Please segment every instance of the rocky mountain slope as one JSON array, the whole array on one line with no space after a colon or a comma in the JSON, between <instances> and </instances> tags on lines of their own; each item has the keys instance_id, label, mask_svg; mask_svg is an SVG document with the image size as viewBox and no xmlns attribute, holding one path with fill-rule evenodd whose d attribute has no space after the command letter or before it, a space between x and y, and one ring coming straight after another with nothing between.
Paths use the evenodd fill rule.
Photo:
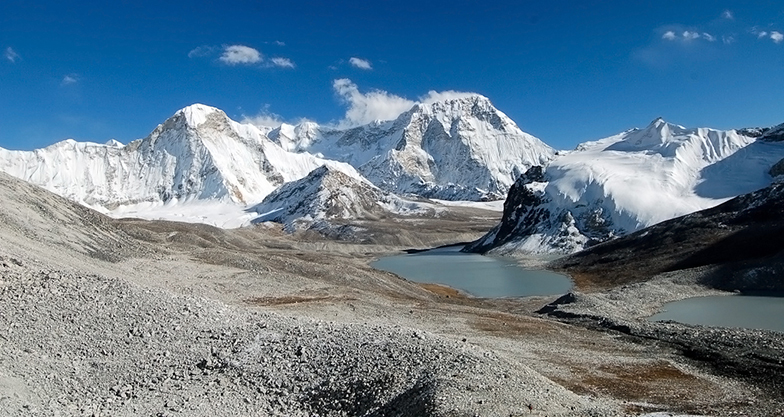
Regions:
<instances>
[{"instance_id":1,"label":"rocky mountain slope","mask_svg":"<svg viewBox=\"0 0 784 417\"><path fill-rule=\"evenodd\" d=\"M612 241L601 244L555 261L551 267L567 271L577 279L594 287L605 288L645 280L659 273L709 266L713 269L703 279L706 286L729 291L784 291L784 242L779 238L784 231L784 184L777 183L758 191L737 197L718 206L666 221Z\"/></svg>"},{"instance_id":2,"label":"rocky mountain slope","mask_svg":"<svg viewBox=\"0 0 784 417\"><path fill-rule=\"evenodd\" d=\"M322 224L338 220L342 221L377 219L390 213L401 214L423 214L435 211L429 205L407 201L376 187L358 174L350 175L326 166L316 169L303 179L287 183L275 190L260 203L251 209L260 215L253 221L258 222L272 221L284 224L287 230L310 227L316 222Z\"/></svg>"},{"instance_id":3,"label":"rocky mountain slope","mask_svg":"<svg viewBox=\"0 0 784 417\"><path fill-rule=\"evenodd\" d=\"M320 261L302 261L288 251L261 246L271 237L246 231L226 231L199 225L143 223L145 228L114 220L40 188L0 173L0 197L4 203L0 230L0 324L4 330L0 342L0 414L40 416L59 415L157 415L232 416L236 415L321 416L450 416L462 412L506 415L523 411L517 394L538 410L555 416L622 415L613 401L590 399L570 392L519 362L456 339L405 326L388 324L389 311L396 308L381 295L372 296L384 309L377 319L356 319L373 303L359 304L363 294L393 294L392 300L406 300L395 317L410 309L409 296L424 302L433 297L413 284L362 268L336 254L318 259L318 251L306 252ZM325 321L298 313L277 312L264 301L282 293L293 299L305 287L314 300L324 290L336 299L324 297ZM339 322L335 310L350 318L349 322ZM329 270L339 285L320 275ZM343 286L351 297L339 299ZM229 294L238 294L228 302L219 300Z\"/></svg>"},{"instance_id":4,"label":"rocky mountain slope","mask_svg":"<svg viewBox=\"0 0 784 417\"><path fill-rule=\"evenodd\" d=\"M633 130L602 140L582 144L575 150L559 156L546 168L534 168L518 179L508 195L502 222L467 250L482 252L492 250L497 253L530 252L571 253L674 217L715 206L731 198L766 186L771 183L770 168L784 156L784 144L758 139L733 130L725 131L704 128L688 129L656 119L645 129Z\"/></svg>"},{"instance_id":5,"label":"rocky mountain slope","mask_svg":"<svg viewBox=\"0 0 784 417\"><path fill-rule=\"evenodd\" d=\"M352 164L375 185L386 191L453 200L501 199L517 175L533 165L546 163L553 157L553 150L534 137L524 133L484 97L473 97L417 105L394 121L373 123L348 130L337 130L307 122L296 126L284 125L276 129L234 122L218 109L198 104L184 108L158 127L146 138L123 145L113 140L106 144L84 143L68 140L34 151L15 151L0 149L0 170L110 215L209 223L221 227L235 227L252 222L254 210L246 211L283 184L301 179L321 165L356 176Z\"/></svg>"},{"instance_id":6,"label":"rocky mountain slope","mask_svg":"<svg viewBox=\"0 0 784 417\"><path fill-rule=\"evenodd\" d=\"M197 224L113 219L0 172L0 217L0 324L0 415L182 415L205 416L265 415L276 416L428 416L493 415L616 416L662 411L706 415L780 415L780 390L772 394L746 382L743 372L721 378L674 354L672 349L645 337L639 341L545 320L527 313L545 300L484 300L431 293L412 283L368 267L369 251L392 250L365 245L345 245L323 240L293 239L272 229L250 227L230 231ZM761 338L755 332L753 354L778 360L779 339ZM390 223L391 231L441 229L442 222ZM748 347L735 331L722 339ZM677 334L694 334L674 325L667 325ZM453 230L465 229L465 218Z\"/></svg>"},{"instance_id":7,"label":"rocky mountain slope","mask_svg":"<svg viewBox=\"0 0 784 417\"><path fill-rule=\"evenodd\" d=\"M475 94L469 97L445 100L427 104L419 103L393 121L377 122L343 131L320 127L312 123L304 123L296 126L284 125L268 134L285 149L296 152L306 151L331 159L349 163L379 188L399 194L413 194L425 197L452 200L502 199L518 175L534 165L546 164L553 158L554 150L536 138L521 131L513 121L494 107L488 99Z\"/></svg>"},{"instance_id":8,"label":"rocky mountain slope","mask_svg":"<svg viewBox=\"0 0 784 417\"><path fill-rule=\"evenodd\" d=\"M302 178L315 168L327 164L338 169L346 165L303 154L287 152L265 137L265 132L251 125L235 123L218 109L197 104L182 109L154 130L148 137L120 146L116 142L105 144L82 143L68 140L31 152L0 149L0 170L38 185L65 197L106 213L130 211L139 206L149 214L173 205L197 201L218 203L227 206L256 203L283 183Z\"/></svg>"}]
</instances>

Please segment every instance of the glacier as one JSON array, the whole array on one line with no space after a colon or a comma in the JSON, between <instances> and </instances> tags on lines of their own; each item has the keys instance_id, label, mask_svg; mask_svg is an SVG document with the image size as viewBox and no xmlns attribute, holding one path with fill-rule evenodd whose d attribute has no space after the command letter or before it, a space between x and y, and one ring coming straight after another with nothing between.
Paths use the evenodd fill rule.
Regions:
<instances>
[{"instance_id":1,"label":"glacier","mask_svg":"<svg viewBox=\"0 0 784 417\"><path fill-rule=\"evenodd\" d=\"M524 132L509 118L493 106L489 99L480 95L470 95L426 103L419 103L393 120L376 122L346 130L338 130L308 122L294 126L285 124L270 132L269 137L285 149L294 152L308 152L329 159L349 163L374 184L389 192L447 200L501 200L518 176L532 166L546 164L554 158L555 150L537 138Z\"/></svg>"},{"instance_id":2,"label":"glacier","mask_svg":"<svg viewBox=\"0 0 784 417\"><path fill-rule=\"evenodd\" d=\"M386 210L399 214L420 213L407 207L395 194L451 200L491 201L501 199L518 175L534 165L548 163L555 151L536 138L523 132L483 96L468 95L415 105L394 120L373 122L362 126L343 130L310 122L276 128L236 122L219 109L196 103L178 111L144 138L123 145L115 140L100 144L67 140L33 151L0 150L0 170L111 216L199 222L230 228L251 224L259 213L251 208L284 184L302 179L319 167L326 166L360 183L367 182L383 192Z\"/></svg>"},{"instance_id":3,"label":"glacier","mask_svg":"<svg viewBox=\"0 0 784 417\"><path fill-rule=\"evenodd\" d=\"M657 118L645 129L635 129L604 139L580 144L574 151L562 152L546 168L536 167L520 177L510 192L505 204L502 222L483 237L465 250L501 254L528 253L572 253L593 245L675 217L715 206L732 198L768 186L773 179L769 173L771 167L784 157L784 143L761 139L732 130L726 131L704 128L688 129Z\"/></svg>"},{"instance_id":4,"label":"glacier","mask_svg":"<svg viewBox=\"0 0 784 417\"><path fill-rule=\"evenodd\" d=\"M180 110L145 137L124 145L114 140L103 144L67 140L33 151L0 150L0 170L114 217L133 217L205 223L228 229L271 220L284 224L287 230L296 230L316 221L381 218L386 215L436 215L451 205L475 204L497 209L505 196L503 221L468 249L479 252L512 253L569 253L680 215L715 206L735 196L767 186L772 180L770 168L784 157L783 126L733 130L687 128L657 119L644 129L634 129L597 141L584 142L571 151L557 151L522 130L485 97L472 93L416 104L392 120L381 120L348 129L306 121L296 125L264 126L235 122L219 109L197 103Z\"/></svg>"}]
</instances>

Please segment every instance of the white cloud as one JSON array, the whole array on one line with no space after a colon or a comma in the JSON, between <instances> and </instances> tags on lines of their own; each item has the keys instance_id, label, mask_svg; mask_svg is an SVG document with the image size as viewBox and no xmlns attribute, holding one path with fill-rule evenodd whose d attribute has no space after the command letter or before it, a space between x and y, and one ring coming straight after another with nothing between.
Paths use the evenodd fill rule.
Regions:
<instances>
[{"instance_id":1,"label":"white cloud","mask_svg":"<svg viewBox=\"0 0 784 417\"><path fill-rule=\"evenodd\" d=\"M273 43L279 46L285 46L285 43L281 41L274 41Z\"/></svg>"},{"instance_id":2,"label":"white cloud","mask_svg":"<svg viewBox=\"0 0 784 417\"><path fill-rule=\"evenodd\" d=\"M706 32L702 34L702 37L706 40L710 42L714 42L716 39L714 36Z\"/></svg>"},{"instance_id":3,"label":"white cloud","mask_svg":"<svg viewBox=\"0 0 784 417\"><path fill-rule=\"evenodd\" d=\"M213 46L203 45L205 46L200 46L193 49L188 53L188 58L204 57L208 56L214 53L217 48Z\"/></svg>"},{"instance_id":4,"label":"white cloud","mask_svg":"<svg viewBox=\"0 0 784 417\"><path fill-rule=\"evenodd\" d=\"M382 90L374 90L364 94L359 91L357 85L348 79L337 79L333 81L333 89L348 106L344 119L339 122L339 127L348 127L362 125L377 120L390 120L396 118L402 113L410 109L416 103L412 101L399 96L394 95Z\"/></svg>"},{"instance_id":5,"label":"white cloud","mask_svg":"<svg viewBox=\"0 0 784 417\"><path fill-rule=\"evenodd\" d=\"M20 54L16 53L10 46L6 48L4 55L10 62L15 63L16 63L16 61L20 59Z\"/></svg>"},{"instance_id":6,"label":"white cloud","mask_svg":"<svg viewBox=\"0 0 784 417\"><path fill-rule=\"evenodd\" d=\"M733 20L734 18L734 13L729 10L725 10L722 14L722 18L730 20Z\"/></svg>"},{"instance_id":7,"label":"white cloud","mask_svg":"<svg viewBox=\"0 0 784 417\"><path fill-rule=\"evenodd\" d=\"M750 33L754 35L759 39L771 39L775 43L780 43L784 41L784 34L778 31L770 31L760 30L756 28L758 27L754 27L750 29Z\"/></svg>"},{"instance_id":8,"label":"white cloud","mask_svg":"<svg viewBox=\"0 0 784 417\"><path fill-rule=\"evenodd\" d=\"M63 86L77 83L78 81L77 77L74 75L65 75L62 80L61 83Z\"/></svg>"},{"instance_id":9,"label":"white cloud","mask_svg":"<svg viewBox=\"0 0 784 417\"><path fill-rule=\"evenodd\" d=\"M688 31L684 31L682 35L685 41L686 40L691 40L698 39L701 37L699 33L695 32L693 32L686 30Z\"/></svg>"},{"instance_id":10,"label":"white cloud","mask_svg":"<svg viewBox=\"0 0 784 417\"><path fill-rule=\"evenodd\" d=\"M262 61L263 57L259 51L250 47L242 45L232 45L224 47L223 53L219 59L224 63L228 65L249 64L253 64Z\"/></svg>"},{"instance_id":11,"label":"white cloud","mask_svg":"<svg viewBox=\"0 0 784 417\"><path fill-rule=\"evenodd\" d=\"M431 104L435 102L442 101L458 99L473 97L479 95L475 93L462 92L451 90L441 92L437 92L432 90L425 95L419 98L420 102L424 104Z\"/></svg>"},{"instance_id":12,"label":"white cloud","mask_svg":"<svg viewBox=\"0 0 784 417\"><path fill-rule=\"evenodd\" d=\"M351 57L348 62L353 66L360 69L367 70L371 70L372 66L369 60L359 58L355 57Z\"/></svg>"},{"instance_id":13,"label":"white cloud","mask_svg":"<svg viewBox=\"0 0 784 417\"><path fill-rule=\"evenodd\" d=\"M260 113L254 116L248 116L243 114L241 122L244 123L249 123L254 125L258 127L269 127L276 128L283 124L283 120L282 117L274 113L269 112L268 107L270 106L265 106Z\"/></svg>"},{"instance_id":14,"label":"white cloud","mask_svg":"<svg viewBox=\"0 0 784 417\"><path fill-rule=\"evenodd\" d=\"M343 128L361 125L377 120L391 120L397 118L400 114L409 110L416 104L420 103L429 105L435 102L473 97L479 94L451 90L439 92L431 90L416 101L411 100L380 90L373 90L364 94L360 92L356 84L348 79L335 79L333 83L333 89L348 106L344 119L339 122L338 126Z\"/></svg>"},{"instance_id":15,"label":"white cloud","mask_svg":"<svg viewBox=\"0 0 784 417\"><path fill-rule=\"evenodd\" d=\"M725 35L723 36L722 37L722 41L726 46L735 42L735 37L731 35Z\"/></svg>"},{"instance_id":16,"label":"white cloud","mask_svg":"<svg viewBox=\"0 0 784 417\"><path fill-rule=\"evenodd\" d=\"M272 62L275 66L283 68L295 68L295 65L289 58L276 57L271 59Z\"/></svg>"},{"instance_id":17,"label":"white cloud","mask_svg":"<svg viewBox=\"0 0 784 417\"><path fill-rule=\"evenodd\" d=\"M662 35L662 39L669 40L671 41L676 39L676 36L674 32L672 31L667 31Z\"/></svg>"}]
</instances>

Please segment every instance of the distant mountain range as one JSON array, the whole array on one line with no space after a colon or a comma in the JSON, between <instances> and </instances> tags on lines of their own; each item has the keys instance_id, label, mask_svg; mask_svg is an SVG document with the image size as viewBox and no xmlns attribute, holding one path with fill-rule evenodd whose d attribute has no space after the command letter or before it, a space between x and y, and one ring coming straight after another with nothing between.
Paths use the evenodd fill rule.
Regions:
<instances>
[{"instance_id":1,"label":"distant mountain range","mask_svg":"<svg viewBox=\"0 0 784 417\"><path fill-rule=\"evenodd\" d=\"M427 216L434 207L423 199L475 201L507 199L502 223L470 248L475 251L573 252L670 218L717 205L733 197L771 184L770 168L784 156L784 127L734 130L688 129L658 119L642 130L635 129L599 141L582 143L575 150L557 152L540 140L524 132L485 97L474 95L415 105L392 121L379 121L346 130L310 122L272 127L234 122L218 109L196 103L177 112L145 138L123 145L113 140L106 144L84 143L68 140L35 151L0 150L0 170L115 217L159 218L208 223L223 227L235 227L261 221L279 221L291 230L331 219L374 218L387 214Z\"/></svg>"}]
</instances>

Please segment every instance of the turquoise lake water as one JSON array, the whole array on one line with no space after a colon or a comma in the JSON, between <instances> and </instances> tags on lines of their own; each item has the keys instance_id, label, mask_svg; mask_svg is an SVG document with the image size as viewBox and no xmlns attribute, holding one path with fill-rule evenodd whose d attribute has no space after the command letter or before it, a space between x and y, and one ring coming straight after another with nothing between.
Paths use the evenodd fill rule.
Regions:
<instances>
[{"instance_id":1,"label":"turquoise lake water","mask_svg":"<svg viewBox=\"0 0 784 417\"><path fill-rule=\"evenodd\" d=\"M554 295L559 295L570 291L572 284L571 280L563 275L548 271L524 268L512 260L458 252L463 247L456 247L441 248L412 254L400 255L382 258L371 264L374 268L395 273L409 280L421 283L434 283L448 286L477 297L512 297Z\"/></svg>"}]
</instances>

